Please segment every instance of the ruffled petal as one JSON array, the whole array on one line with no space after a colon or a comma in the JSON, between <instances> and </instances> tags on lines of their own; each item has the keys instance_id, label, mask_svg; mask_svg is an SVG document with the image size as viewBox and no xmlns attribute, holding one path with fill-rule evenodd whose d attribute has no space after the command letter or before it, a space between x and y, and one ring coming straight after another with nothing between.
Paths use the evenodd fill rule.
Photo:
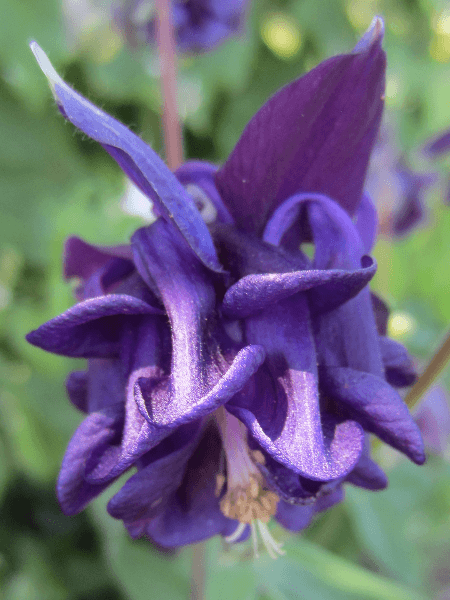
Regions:
<instances>
[{"instance_id":1,"label":"ruffled petal","mask_svg":"<svg viewBox=\"0 0 450 600\"><path fill-rule=\"evenodd\" d=\"M63 115L88 136L100 143L116 161L130 179L153 201L160 212L169 222L173 223L191 248L201 261L212 270L221 271L212 241L205 223L197 210L193 201L173 174L157 154L134 133L94 105L67 85L56 72L46 55L36 42L31 42L30 46L42 70L47 78L58 106Z\"/></svg>"},{"instance_id":2,"label":"ruffled petal","mask_svg":"<svg viewBox=\"0 0 450 600\"><path fill-rule=\"evenodd\" d=\"M217 534L230 535L236 530L239 522L226 518L219 508L219 500L215 494L216 476L218 472L221 449L221 442L217 432L210 426L203 437L196 451L188 462L183 480L180 486L167 503L164 510L159 513L155 518L136 522L124 522L133 537L138 537L145 534L164 547L175 547L198 542Z\"/></svg>"},{"instance_id":3,"label":"ruffled petal","mask_svg":"<svg viewBox=\"0 0 450 600\"><path fill-rule=\"evenodd\" d=\"M385 56L381 46L384 25L377 17L367 33L352 53L331 58L275 94L249 122L234 150L225 164L218 172L216 179L218 190L239 228L261 234L268 217L282 201L300 191L320 192L335 198L350 214L354 213L360 201L370 153L378 131L383 105L385 66Z\"/></svg>"},{"instance_id":4,"label":"ruffled petal","mask_svg":"<svg viewBox=\"0 0 450 600\"><path fill-rule=\"evenodd\" d=\"M137 231L132 238L137 268L144 280L153 281L159 291L171 324L172 342L171 377L157 386L143 377L139 379L135 388L136 400L141 411L155 427L171 427L207 414L231 398L245 383L264 361L265 353L260 345L247 346L239 351L230 365L221 354L213 333L215 326L215 291L209 274L203 266L192 254L187 246L174 237L170 228L165 222L159 220L151 226Z\"/></svg>"},{"instance_id":5,"label":"ruffled petal","mask_svg":"<svg viewBox=\"0 0 450 600\"><path fill-rule=\"evenodd\" d=\"M417 379L417 375L413 361L406 348L400 343L385 337L380 337L380 341L382 357L385 370L386 380L395 387L406 387L414 384Z\"/></svg>"},{"instance_id":6,"label":"ruffled petal","mask_svg":"<svg viewBox=\"0 0 450 600\"><path fill-rule=\"evenodd\" d=\"M145 377L155 385L165 377L165 370L169 367L166 356L167 350L165 341L167 325L163 319L143 318L136 328L124 328L120 342L121 349L120 364L125 380L122 384L122 400L125 411L123 428L120 443L113 445L105 446L103 453L98 452L86 463L85 478L92 483L99 484L115 478L131 466L146 453L153 448L165 437L171 433L170 429L155 431L141 413L135 401L135 386L140 377ZM94 382L99 382L95 377Z\"/></svg>"},{"instance_id":7,"label":"ruffled petal","mask_svg":"<svg viewBox=\"0 0 450 600\"><path fill-rule=\"evenodd\" d=\"M186 465L198 443L198 436L200 429L200 422L178 428L174 434L167 438L145 456L138 472L129 479L121 489L108 503L108 511L113 517L129 522L152 518L165 508L166 503L175 490L180 486L186 470Z\"/></svg>"},{"instance_id":8,"label":"ruffled petal","mask_svg":"<svg viewBox=\"0 0 450 600\"><path fill-rule=\"evenodd\" d=\"M28 342L50 352L71 357L82 357L87 358L116 356L119 351L120 332L124 319L131 319L140 315L153 314L161 314L161 310L132 296L124 294L112 294L89 299L70 308L66 312L43 324L38 329L31 332L26 336Z\"/></svg>"},{"instance_id":9,"label":"ruffled petal","mask_svg":"<svg viewBox=\"0 0 450 600\"><path fill-rule=\"evenodd\" d=\"M245 390L228 404L227 408L245 423L255 439L275 460L307 478L317 480L335 479L348 473L356 463L362 450L363 434L361 427L352 421L339 422L320 410L316 357L307 303L306 299L299 295L284 300L245 321L246 339L252 343L263 345L268 355L264 369L255 378L255 390Z\"/></svg>"},{"instance_id":10,"label":"ruffled petal","mask_svg":"<svg viewBox=\"0 0 450 600\"><path fill-rule=\"evenodd\" d=\"M423 464L425 460L424 447L419 429L413 420L406 405L396 391L383 379L371 374L348 368L333 368L321 367L320 372L320 382L325 394L346 407L351 415L359 421L366 431L374 433L382 440L404 453L412 460L418 464Z\"/></svg>"},{"instance_id":11,"label":"ruffled petal","mask_svg":"<svg viewBox=\"0 0 450 600\"><path fill-rule=\"evenodd\" d=\"M362 264L362 269L347 271L337 269L321 270L313 269L287 273L281 273L255 274L244 277L226 291L222 306L225 314L231 318L244 318L259 311L276 302L302 291L311 290L310 299L310 307L314 313L324 312L335 308L357 295L372 278L376 271L376 263L369 257L363 257Z\"/></svg>"},{"instance_id":12,"label":"ruffled petal","mask_svg":"<svg viewBox=\"0 0 450 600\"><path fill-rule=\"evenodd\" d=\"M88 483L85 479L85 469L86 461L91 457L93 453L100 452L119 438L123 422L123 403L106 408L99 412L93 413L86 418L78 428L68 446L62 464L57 484L57 496L63 512L68 515L74 515L81 511L88 503L105 489L110 482L100 485Z\"/></svg>"}]
</instances>

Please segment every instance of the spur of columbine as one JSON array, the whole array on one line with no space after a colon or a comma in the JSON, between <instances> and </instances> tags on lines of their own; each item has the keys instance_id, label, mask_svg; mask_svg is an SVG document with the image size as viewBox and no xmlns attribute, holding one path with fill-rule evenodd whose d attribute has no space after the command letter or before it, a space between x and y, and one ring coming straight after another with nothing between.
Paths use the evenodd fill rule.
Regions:
<instances>
[{"instance_id":1,"label":"spur of columbine","mask_svg":"<svg viewBox=\"0 0 450 600\"><path fill-rule=\"evenodd\" d=\"M220 534L233 543L252 535L256 551L258 531L271 555L283 552L266 527L272 516L293 532L306 527L315 514L342 499L344 481L376 491L388 485L385 474L369 457L368 434L374 434L421 465L425 458L420 433L395 387L410 385L415 377L406 349L385 337L387 306L366 287L377 266L368 255L376 231L376 213L363 188L368 161L383 110L385 57L381 46L382 22L377 19L351 53L331 58L276 93L250 121L230 157L221 168L199 161L189 161L172 174L158 156L138 137L63 83L37 44L31 47L51 86L59 111L76 127L101 144L153 204L158 220L134 233L129 246L100 248L71 237L65 247L65 277L79 277L78 304L27 335L31 343L53 353L88 359L88 370L72 373L67 380L68 397L87 415L69 444L58 481L57 494L64 513L75 514L129 468L137 470L107 504L110 515L123 520L132 537L147 535L162 546L175 547Z\"/></svg>"}]
</instances>

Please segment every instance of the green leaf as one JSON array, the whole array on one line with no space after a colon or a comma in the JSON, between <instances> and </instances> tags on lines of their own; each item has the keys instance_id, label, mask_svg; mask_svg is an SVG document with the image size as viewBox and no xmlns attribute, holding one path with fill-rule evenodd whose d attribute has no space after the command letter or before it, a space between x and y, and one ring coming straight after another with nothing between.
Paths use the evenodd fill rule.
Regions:
<instances>
[{"instance_id":1,"label":"green leaf","mask_svg":"<svg viewBox=\"0 0 450 600\"><path fill-rule=\"evenodd\" d=\"M361 600L425 600L421 595L395 582L371 572L298 537L292 537L290 541L285 544L286 556L272 562L265 558L255 562L255 568L264 582L272 598L307 598L307 600L329 600L338 600L346 598L357 598ZM281 596L273 595L274 589Z\"/></svg>"}]
</instances>

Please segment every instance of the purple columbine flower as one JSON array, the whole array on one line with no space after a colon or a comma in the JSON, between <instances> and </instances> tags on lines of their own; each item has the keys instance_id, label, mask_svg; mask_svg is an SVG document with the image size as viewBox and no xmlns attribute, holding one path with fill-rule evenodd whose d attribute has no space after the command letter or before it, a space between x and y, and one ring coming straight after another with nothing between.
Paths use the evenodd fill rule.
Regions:
<instances>
[{"instance_id":1,"label":"purple columbine flower","mask_svg":"<svg viewBox=\"0 0 450 600\"><path fill-rule=\"evenodd\" d=\"M238 33L242 28L248 0L172 0L172 16L178 50L182 52L193 52L197 53L207 51L218 45L227 38ZM115 11L115 22L121 30L130 44L135 45L142 43L153 43L156 38L156 21L154 3L150 0L125 0L121 5L117 5Z\"/></svg>"},{"instance_id":2,"label":"purple columbine flower","mask_svg":"<svg viewBox=\"0 0 450 600\"><path fill-rule=\"evenodd\" d=\"M380 220L379 228L381 233L388 236L405 236L415 228L426 221L428 212L425 199L431 188L438 180L438 174L432 171L424 172L418 172L412 168L401 154L395 144L395 135L391 127L384 126L373 151L369 168L365 189L376 204Z\"/></svg>"},{"instance_id":3,"label":"purple columbine flower","mask_svg":"<svg viewBox=\"0 0 450 600\"><path fill-rule=\"evenodd\" d=\"M370 153L378 130L383 105L385 58L381 45L383 26L378 18L351 53L333 57L276 93L248 124L230 157L221 168L199 161L187 162L173 174L142 140L70 88L60 78L35 42L31 46L50 83L60 112L78 128L103 145L130 178L154 203L159 219L134 233L129 247L98 248L73 237L65 248L65 276L81 278L77 305L28 334L28 341L50 352L88 359L88 370L70 374L67 384L70 399L87 415L68 446L56 489L64 513L75 514L131 466L137 470L108 504L110 515L123 520L132 536L147 535L162 546L175 547L221 533L230 543L243 540L251 533L256 546L258 530L271 555L283 552L265 525L273 517L293 532L306 527L315 514L342 499L344 481L376 491L388 485L385 474L370 458L368 434L373 433L421 465L425 459L420 433L395 387L410 385L415 377L408 354L401 345L385 337L387 309L382 301L370 295L367 285L377 266L367 254L375 238L376 213L363 188ZM302 250L314 243L313 259Z\"/></svg>"}]
</instances>

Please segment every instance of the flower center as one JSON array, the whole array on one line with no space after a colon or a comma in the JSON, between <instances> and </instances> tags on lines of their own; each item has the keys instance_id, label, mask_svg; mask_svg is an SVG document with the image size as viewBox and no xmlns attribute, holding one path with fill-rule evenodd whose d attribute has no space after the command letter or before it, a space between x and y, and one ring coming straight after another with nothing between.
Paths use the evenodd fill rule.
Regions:
<instances>
[{"instance_id":1,"label":"flower center","mask_svg":"<svg viewBox=\"0 0 450 600\"><path fill-rule=\"evenodd\" d=\"M251 528L254 551L257 556L258 543L257 536L258 531L266 548L271 556L275 558L277 554L283 554L281 547L271 536L266 524L276 512L279 497L276 493L266 488L264 479L256 463L264 464L265 459L260 451L251 451L247 443L247 431L246 426L222 407L215 411L215 418L220 430L226 459L227 473L226 478L221 472L217 476L216 496L220 495L225 484L228 488L220 503L220 509L226 517L240 521L236 531L225 539L230 543L237 541L243 533L248 524Z\"/></svg>"}]
</instances>

